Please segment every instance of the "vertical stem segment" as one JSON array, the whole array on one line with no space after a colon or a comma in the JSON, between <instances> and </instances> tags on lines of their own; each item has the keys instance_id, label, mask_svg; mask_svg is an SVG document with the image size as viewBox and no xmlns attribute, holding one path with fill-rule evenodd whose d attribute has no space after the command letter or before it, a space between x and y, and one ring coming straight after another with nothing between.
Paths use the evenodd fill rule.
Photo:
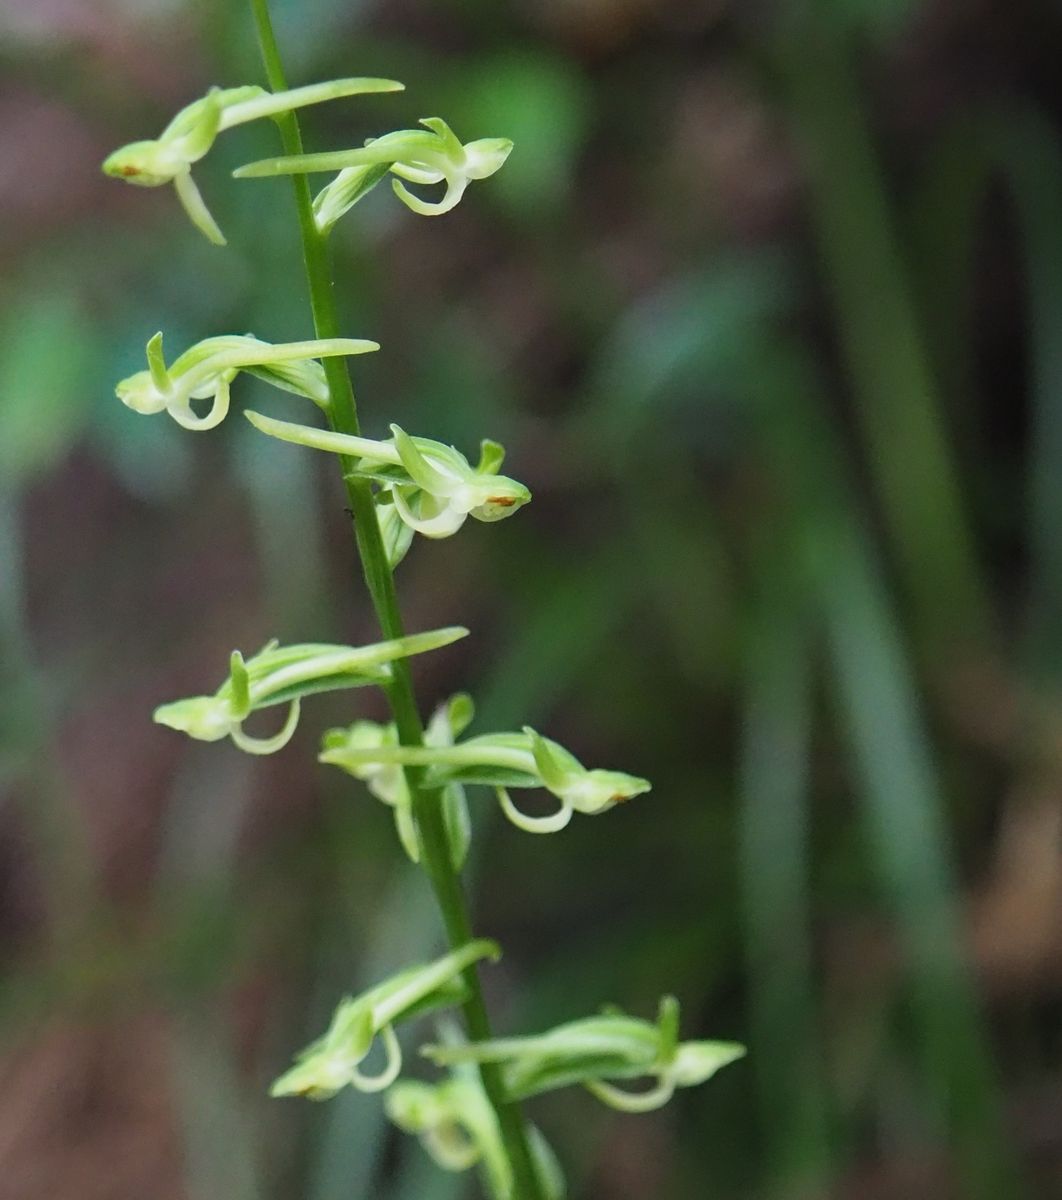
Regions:
<instances>
[{"instance_id":1,"label":"vertical stem segment","mask_svg":"<svg viewBox=\"0 0 1062 1200\"><path fill-rule=\"evenodd\" d=\"M441 808L435 794L420 788L420 769L404 768L422 844L422 861L433 888L451 949L461 947L473 937L467 904L458 874L452 866ZM344 457L341 464L353 519L353 529L363 573L383 635L389 639L404 635L392 571L385 551L369 481L351 475L352 461ZM297 174L292 177L316 337L324 339L340 336L326 238L317 230L307 176ZM495 1111L514 1178L514 1200L541 1200L541 1192L531 1157L527 1129L518 1106L507 1102L497 1064L480 1064L483 1087ZM393 680L387 695L401 745L418 746L423 743L423 728L415 700L408 662L399 658L392 664ZM335 431L355 435L360 433L356 403L346 363L336 356L323 360L329 395L328 420ZM251 0L266 75L271 90L282 91L288 87L266 0ZM473 965L464 974L470 997L462 1007L468 1033L473 1040L486 1040L492 1036L477 972ZM277 118L285 154L296 155L304 152L297 118L291 111Z\"/></svg>"}]
</instances>

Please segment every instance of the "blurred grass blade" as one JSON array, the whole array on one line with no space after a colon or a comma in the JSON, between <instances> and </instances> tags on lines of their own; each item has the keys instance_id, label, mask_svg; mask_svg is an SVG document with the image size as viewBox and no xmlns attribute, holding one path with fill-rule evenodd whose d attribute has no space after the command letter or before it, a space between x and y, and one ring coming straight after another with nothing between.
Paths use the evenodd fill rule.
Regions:
<instances>
[{"instance_id":1,"label":"blurred grass blade","mask_svg":"<svg viewBox=\"0 0 1062 1200\"><path fill-rule=\"evenodd\" d=\"M963 1195L988 1200L1023 1195L1004 1137L994 1074L963 950L964 938L946 841L942 801L916 692L882 585L868 562L863 535L846 521L831 538L821 538L821 524L810 557L817 574L841 706L851 744L871 841L907 965L926 1093L950 1130L955 1152L954 1165L964 1182Z\"/></svg>"},{"instance_id":2,"label":"blurred grass blade","mask_svg":"<svg viewBox=\"0 0 1062 1200\"><path fill-rule=\"evenodd\" d=\"M1002 1127L997 1088L963 950L963 936L944 823L943 805L919 699L895 618L872 559L868 536L853 515L840 447L814 363L800 345L773 339L749 365L746 378L758 406L764 440L785 498L786 511L799 516L803 558L825 622L844 726L851 745L868 838L905 962L904 990L911 996L922 1090L955 1148L955 1165L964 1180L964 1194L979 1200L1022 1196Z\"/></svg>"},{"instance_id":3,"label":"blurred grass blade","mask_svg":"<svg viewBox=\"0 0 1062 1200\"><path fill-rule=\"evenodd\" d=\"M881 171L875 156L844 35L809 6L793 4L776 45L775 61L806 167L813 221L857 412L884 518L914 611L920 651L939 661L971 647L983 648L990 629L990 609L961 496L960 481L943 421L936 385L914 307Z\"/></svg>"},{"instance_id":4,"label":"blurred grass blade","mask_svg":"<svg viewBox=\"0 0 1062 1200\"><path fill-rule=\"evenodd\" d=\"M184 1182L191 1200L265 1200L257 1172L257 1135L245 1086L237 1074L229 1035L214 1008L187 1006L183 1015L173 1023L172 1058L175 1103L180 1115L183 1136Z\"/></svg>"},{"instance_id":5,"label":"blurred grass blade","mask_svg":"<svg viewBox=\"0 0 1062 1200\"><path fill-rule=\"evenodd\" d=\"M811 961L808 880L810 857L808 819L812 689L812 640L808 607L796 593L796 565L786 549L788 529L771 538L759 557L758 601L751 623L740 778L740 854L750 993L750 1064L756 1073L761 1135L766 1151L764 1196L789 1197L823 1195L832 1173L825 1101L822 1040L816 1028L817 1008Z\"/></svg>"},{"instance_id":6,"label":"blurred grass blade","mask_svg":"<svg viewBox=\"0 0 1062 1200\"><path fill-rule=\"evenodd\" d=\"M1057 531L1062 502L1062 300L1062 155L1057 128L1040 112L1028 105L1012 105L969 113L947 132L929 157L930 166L917 197L913 223L922 253L924 304L927 325L936 335L936 353L957 405L974 389L976 359L972 351L972 308L981 219L997 179L1009 194L1024 277L1028 331L1026 376L1031 408L1027 498L1027 540L1030 557L1029 609L1024 660L1030 672L1058 683L1062 672L1062 543Z\"/></svg>"}]
</instances>

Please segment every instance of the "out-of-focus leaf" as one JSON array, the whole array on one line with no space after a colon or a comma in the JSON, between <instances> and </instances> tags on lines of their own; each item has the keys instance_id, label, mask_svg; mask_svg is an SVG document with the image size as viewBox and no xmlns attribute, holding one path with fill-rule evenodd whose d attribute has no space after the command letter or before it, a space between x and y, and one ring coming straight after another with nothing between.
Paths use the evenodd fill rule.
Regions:
<instances>
[{"instance_id":1,"label":"out-of-focus leaf","mask_svg":"<svg viewBox=\"0 0 1062 1200\"><path fill-rule=\"evenodd\" d=\"M777 1196L821 1194L828 1185L830 1158L821 1039L818 1032L812 958L809 889L811 839L809 821L813 667L810 601L798 584L799 569L789 548L793 532L784 528L762 537L761 553L757 557L759 594L745 657L747 664L746 704L741 769L742 811L740 821L742 887L746 925L745 941L750 980L750 1044L757 1048L751 1063L756 1078L766 1163Z\"/></svg>"},{"instance_id":2,"label":"out-of-focus leaf","mask_svg":"<svg viewBox=\"0 0 1062 1200\"><path fill-rule=\"evenodd\" d=\"M490 196L496 196L521 218L542 221L568 197L574 185L575 164L593 117L594 96L569 60L551 54L544 48L508 50L462 63L451 84L452 94L447 111L453 112L455 125L473 137L502 135L513 140L514 151L491 186Z\"/></svg>"},{"instance_id":3,"label":"out-of-focus leaf","mask_svg":"<svg viewBox=\"0 0 1062 1200\"><path fill-rule=\"evenodd\" d=\"M5 487L14 487L51 468L70 448L82 433L93 397L89 382L96 351L88 321L72 293L57 287L29 293L10 307L0 327L0 345L5 349L0 363L0 479Z\"/></svg>"},{"instance_id":4,"label":"out-of-focus leaf","mask_svg":"<svg viewBox=\"0 0 1062 1200\"><path fill-rule=\"evenodd\" d=\"M976 388L977 360L971 351L974 284L987 205L997 180L1009 194L1027 298L1027 377L1031 403L1027 514L1030 575L1026 664L1035 677L1057 679L1062 669L1062 623L1058 618L1062 596L1062 544L1057 527L1062 505L1062 338L1062 160L1057 129L1044 114L1027 105L1014 104L966 112L941 138L933 151L913 212L927 331L935 336L935 350L957 414L969 408L969 393ZM991 439L988 431L980 430L985 445ZM1013 514L1007 509L1000 517L1009 521Z\"/></svg>"},{"instance_id":5,"label":"out-of-focus leaf","mask_svg":"<svg viewBox=\"0 0 1062 1200\"><path fill-rule=\"evenodd\" d=\"M235 1055L227 1032L215 1014L201 1008L194 1012L194 1028L189 1016L174 1024L172 1057L175 1101L183 1137L184 1178L191 1200L211 1200L223 1196L228 1200L263 1200L266 1195L259 1177L260 1127L251 1114L252 1102L239 1077Z\"/></svg>"},{"instance_id":6,"label":"out-of-focus leaf","mask_svg":"<svg viewBox=\"0 0 1062 1200\"><path fill-rule=\"evenodd\" d=\"M661 422L668 408L695 407L702 427L708 427L704 412L713 397L729 386L755 349L766 321L785 312L794 300L794 278L786 256L772 250L729 258L721 256L709 266L676 278L631 307L618 321L609 339L599 348L590 387L593 403L589 406L585 423L587 429L610 431L612 438L623 441L642 433L648 421ZM730 391L727 402L742 394Z\"/></svg>"}]
</instances>

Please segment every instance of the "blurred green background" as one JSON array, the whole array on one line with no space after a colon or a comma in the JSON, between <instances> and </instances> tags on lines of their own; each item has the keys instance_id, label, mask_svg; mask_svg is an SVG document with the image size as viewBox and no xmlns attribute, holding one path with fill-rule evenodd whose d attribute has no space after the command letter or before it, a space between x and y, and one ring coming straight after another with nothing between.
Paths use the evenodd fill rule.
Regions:
<instances>
[{"instance_id":1,"label":"blurred green background","mask_svg":"<svg viewBox=\"0 0 1062 1200\"><path fill-rule=\"evenodd\" d=\"M662 990L680 996L687 1035L746 1039L750 1057L651 1117L613 1115L583 1094L555 1093L530 1106L568 1168L573 1199L1062 1197L1062 149L1062 15L1046 0L447 0L276 0L292 83L355 73L399 77L408 92L315 108L303 121L310 148L340 147L438 113L464 138L511 135L517 146L506 168L440 221L414 218L381 188L339 224L333 242L346 333L379 339L384 351L352 363L367 432L382 436L390 420L471 451L485 434L501 439L536 500L513 521L415 547L398 578L410 628L465 622L475 636L415 664L425 706L467 687L479 701L478 732L532 721L593 763L650 776L653 794L550 839L520 835L474 797L476 926L508 948L487 979L498 1030L538 1030L613 1001L649 1017ZM152 726L152 706L214 685L229 649L282 640L375 640L332 461L256 437L239 418L202 437L122 409L112 392L160 327L172 352L222 331L287 341L310 334L290 196L285 182L231 182L229 169L277 150L267 122L225 135L196 175L231 244L213 248L185 221L170 190L124 189L97 169L115 145L152 135L209 85L260 81L249 17L239 0L1 0L0 5L0 879L0 1196L14 1200L441 1200L478 1194L472 1178L440 1175L417 1146L385 1127L377 1100L350 1093L326 1105L268 1101L264 1088L349 991L439 946L425 883L400 855L388 812L352 781L312 763L319 730L379 710L363 693L319 700L287 752L262 762ZM234 400L308 417L241 376Z\"/></svg>"}]
</instances>

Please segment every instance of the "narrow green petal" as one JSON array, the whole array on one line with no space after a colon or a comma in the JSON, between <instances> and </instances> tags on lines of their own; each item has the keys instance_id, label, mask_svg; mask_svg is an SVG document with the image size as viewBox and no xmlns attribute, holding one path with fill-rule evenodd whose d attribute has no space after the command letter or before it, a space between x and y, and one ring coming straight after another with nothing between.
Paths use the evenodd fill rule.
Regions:
<instances>
[{"instance_id":1,"label":"narrow green petal","mask_svg":"<svg viewBox=\"0 0 1062 1200\"><path fill-rule=\"evenodd\" d=\"M570 779L571 773L563 767L551 749L549 743L531 727L525 725L523 732L528 736L535 762L545 786L552 791L564 790Z\"/></svg>"},{"instance_id":2,"label":"narrow green petal","mask_svg":"<svg viewBox=\"0 0 1062 1200\"><path fill-rule=\"evenodd\" d=\"M209 152L221 128L222 110L219 89L213 88L205 96L185 110L184 127L178 137L174 138L166 131L160 140L164 142L170 141L176 151L190 164L200 160Z\"/></svg>"},{"instance_id":3,"label":"narrow green petal","mask_svg":"<svg viewBox=\"0 0 1062 1200\"><path fill-rule=\"evenodd\" d=\"M146 354L150 376L153 384L159 392L164 393L170 391L171 383L165 362L163 350L163 333L159 330L148 342L146 346Z\"/></svg>"},{"instance_id":4,"label":"narrow green petal","mask_svg":"<svg viewBox=\"0 0 1062 1200\"><path fill-rule=\"evenodd\" d=\"M503 446L499 443L490 439L483 439L481 443L481 452L479 461L475 469L476 473L482 475L497 474L503 464L506 452Z\"/></svg>"},{"instance_id":5,"label":"narrow green petal","mask_svg":"<svg viewBox=\"0 0 1062 1200\"><path fill-rule=\"evenodd\" d=\"M448 497L457 489L458 481L444 475L431 466L425 456L415 443L414 439L393 422L390 426L394 439L394 443L400 459L413 482L433 496Z\"/></svg>"},{"instance_id":6,"label":"narrow green petal","mask_svg":"<svg viewBox=\"0 0 1062 1200\"><path fill-rule=\"evenodd\" d=\"M233 715L241 721L251 711L251 703L248 672L242 655L239 650L234 650L230 657L230 678Z\"/></svg>"}]
</instances>

